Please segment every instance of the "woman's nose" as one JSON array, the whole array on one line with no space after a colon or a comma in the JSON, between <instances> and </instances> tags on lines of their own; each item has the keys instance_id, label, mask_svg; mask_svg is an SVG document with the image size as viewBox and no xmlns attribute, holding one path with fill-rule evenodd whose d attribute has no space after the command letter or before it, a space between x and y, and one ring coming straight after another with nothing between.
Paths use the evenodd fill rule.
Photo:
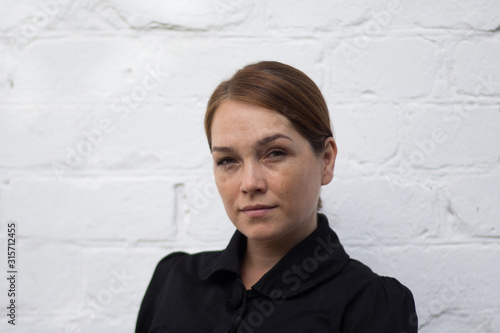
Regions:
<instances>
[{"instance_id":1,"label":"woman's nose","mask_svg":"<svg viewBox=\"0 0 500 333\"><path fill-rule=\"evenodd\" d=\"M265 193L267 189L267 186L262 168L256 163L249 163L244 166L242 174L241 187L241 191L248 194L261 193Z\"/></svg>"}]
</instances>

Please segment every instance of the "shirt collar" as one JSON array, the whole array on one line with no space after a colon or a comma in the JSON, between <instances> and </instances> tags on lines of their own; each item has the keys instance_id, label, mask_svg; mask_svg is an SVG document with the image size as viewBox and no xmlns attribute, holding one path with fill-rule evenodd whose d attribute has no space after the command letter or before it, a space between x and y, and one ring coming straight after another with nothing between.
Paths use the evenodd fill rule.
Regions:
<instances>
[{"instance_id":1,"label":"shirt collar","mask_svg":"<svg viewBox=\"0 0 500 333\"><path fill-rule=\"evenodd\" d=\"M322 214L318 214L318 226L310 235L292 249L252 287L253 290L272 298L286 298L291 297L311 288L338 273L347 262L349 258L339 241L337 235L329 226L327 218ZM227 247L215 261L208 263L201 272L201 278L206 279L218 272L228 272L240 277L239 261L246 247L246 237L238 231L236 231Z\"/></svg>"},{"instance_id":2,"label":"shirt collar","mask_svg":"<svg viewBox=\"0 0 500 333\"><path fill-rule=\"evenodd\" d=\"M240 277L240 257L244 252L246 248L247 238L240 232L236 230L225 250L217 257L215 257L213 261L204 263L200 271L200 279L205 280L219 272L223 272L232 273Z\"/></svg>"}]
</instances>

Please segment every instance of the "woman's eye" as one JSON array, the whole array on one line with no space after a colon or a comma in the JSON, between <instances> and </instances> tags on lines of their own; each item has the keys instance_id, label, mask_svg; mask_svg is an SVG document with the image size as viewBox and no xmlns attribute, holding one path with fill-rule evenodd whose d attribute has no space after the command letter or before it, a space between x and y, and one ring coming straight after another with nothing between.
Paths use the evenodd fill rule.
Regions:
<instances>
[{"instance_id":1,"label":"woman's eye","mask_svg":"<svg viewBox=\"0 0 500 333\"><path fill-rule=\"evenodd\" d=\"M220 166L228 165L236 162L235 161L233 158L223 158L218 160L217 160L216 164L219 166Z\"/></svg>"},{"instance_id":2,"label":"woman's eye","mask_svg":"<svg viewBox=\"0 0 500 333\"><path fill-rule=\"evenodd\" d=\"M275 158L281 157L286 155L286 153L284 151L280 150L275 150L271 151L268 155L268 157Z\"/></svg>"}]
</instances>

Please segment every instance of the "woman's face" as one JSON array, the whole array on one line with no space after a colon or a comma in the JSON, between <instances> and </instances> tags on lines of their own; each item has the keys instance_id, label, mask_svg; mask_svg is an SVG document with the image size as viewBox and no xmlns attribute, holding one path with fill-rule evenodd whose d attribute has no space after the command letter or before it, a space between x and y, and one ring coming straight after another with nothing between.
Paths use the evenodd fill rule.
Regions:
<instances>
[{"instance_id":1,"label":"woman's face","mask_svg":"<svg viewBox=\"0 0 500 333\"><path fill-rule=\"evenodd\" d=\"M227 213L236 228L251 240L262 241L276 241L302 233L307 234L313 231L316 226L316 213L321 185L329 183L332 178L336 151L333 139L327 140L325 152L319 156L314 153L309 143L293 126L286 117L274 111L237 101L226 100L218 108L212 121L212 154L214 162L214 174L216 183Z\"/></svg>"}]
</instances>

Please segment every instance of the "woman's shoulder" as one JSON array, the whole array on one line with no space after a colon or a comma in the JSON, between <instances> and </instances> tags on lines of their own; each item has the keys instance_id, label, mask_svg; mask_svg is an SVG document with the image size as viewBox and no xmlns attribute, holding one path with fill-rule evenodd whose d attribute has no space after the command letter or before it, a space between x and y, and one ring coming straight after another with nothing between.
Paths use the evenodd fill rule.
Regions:
<instances>
[{"instance_id":1,"label":"woman's shoulder","mask_svg":"<svg viewBox=\"0 0 500 333\"><path fill-rule=\"evenodd\" d=\"M158 275L164 277L170 272L174 271L178 273L184 272L190 274L194 274L198 273L201 274L211 265L218 260L223 251L207 251L195 253L189 253L180 251L171 253L162 258L158 263L155 270L154 275Z\"/></svg>"},{"instance_id":2,"label":"woman's shoulder","mask_svg":"<svg viewBox=\"0 0 500 333\"><path fill-rule=\"evenodd\" d=\"M202 252L194 254L189 254L185 252L172 252L161 259L157 264L142 302L137 321L136 332L142 332L149 331L158 310L163 308L160 302L166 298L162 295L167 292L174 298L183 293L187 288L191 288L198 275L195 271L199 270L201 263L213 260L218 256L221 251L214 251L212 252Z\"/></svg>"},{"instance_id":3,"label":"woman's shoulder","mask_svg":"<svg viewBox=\"0 0 500 333\"><path fill-rule=\"evenodd\" d=\"M164 267L168 266L172 264L176 261L182 257L189 256L189 254L185 252L177 251L179 252L172 252L165 256L158 262L157 267Z\"/></svg>"},{"instance_id":4,"label":"woman's shoulder","mask_svg":"<svg viewBox=\"0 0 500 333\"><path fill-rule=\"evenodd\" d=\"M349 285L351 293L349 296L345 311L346 317L346 322L362 330L365 328L382 327L387 328L387 332L393 332L389 328L409 327L416 330L417 324L417 317L413 295L409 289L394 277L382 276L375 273L369 267L354 259L350 259L343 270L345 283Z\"/></svg>"},{"instance_id":5,"label":"woman's shoulder","mask_svg":"<svg viewBox=\"0 0 500 333\"><path fill-rule=\"evenodd\" d=\"M370 294L374 296L379 293L387 296L404 298L410 296L411 296L411 291L404 285L395 278L386 276L381 276L374 272L366 265L355 259L349 259L348 261L342 270L341 279L344 283L352 285L349 289L353 292L354 296L359 296L368 297Z\"/></svg>"}]
</instances>

